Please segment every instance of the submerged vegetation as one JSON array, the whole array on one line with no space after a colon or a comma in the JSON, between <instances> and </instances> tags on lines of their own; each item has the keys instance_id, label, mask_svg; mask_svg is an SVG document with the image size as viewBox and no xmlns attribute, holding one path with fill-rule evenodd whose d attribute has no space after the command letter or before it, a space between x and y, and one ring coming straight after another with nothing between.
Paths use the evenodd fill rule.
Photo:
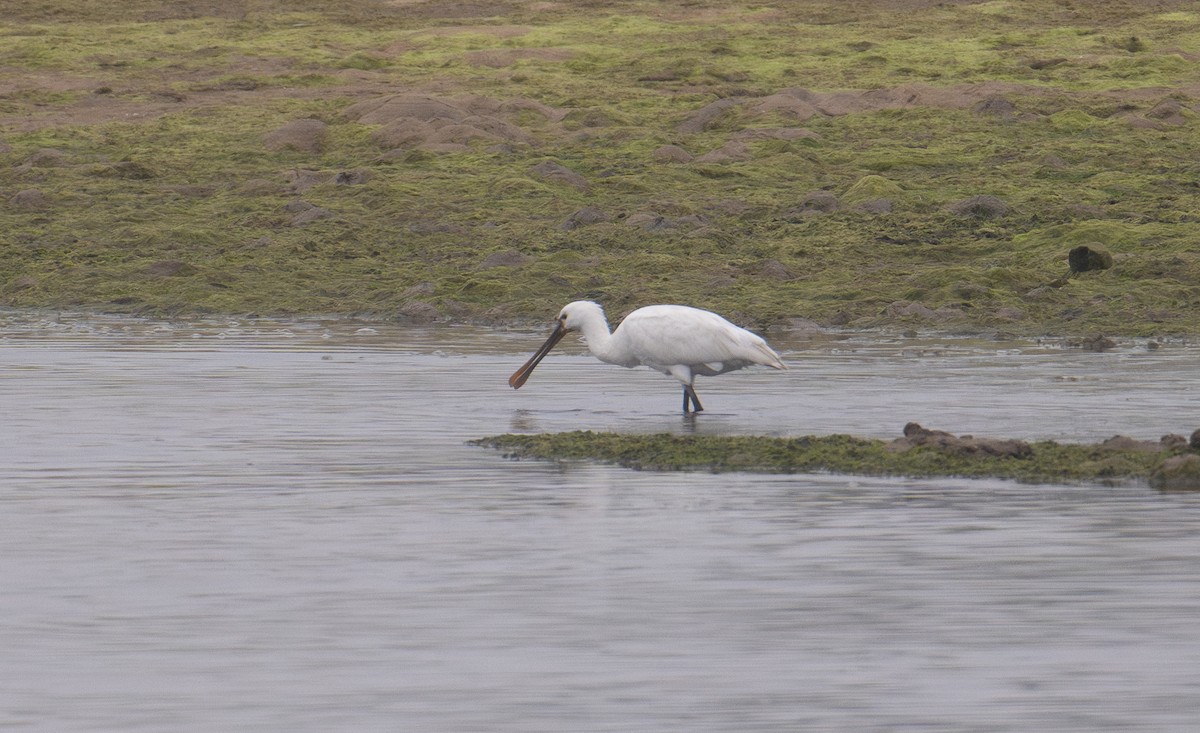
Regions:
<instances>
[{"instance_id":1,"label":"submerged vegetation","mask_svg":"<svg viewBox=\"0 0 1200 733\"><path fill-rule=\"evenodd\" d=\"M91 3L74 0L0 2L0 278L0 304L165 314L207 312L328 313L495 322L547 317L572 298L599 299L615 316L647 302L682 302L717 309L750 326L786 325L794 316L854 328L906 323L942 329L1145 335L1200 332L1200 256L1195 246L1200 210L1200 121L1200 14L1186 2L881 2L499 2L167 2ZM1111 252L1112 267L1066 275L1068 251L1083 244Z\"/></svg>"},{"instance_id":2,"label":"submerged vegetation","mask_svg":"<svg viewBox=\"0 0 1200 733\"><path fill-rule=\"evenodd\" d=\"M1164 490L1194 490L1200 488L1200 458L1182 437L1170 436L1157 444L1118 437L1093 445L963 438L910 425L904 438L888 441L843 435L786 437L595 433L590 431L530 435L508 434L482 439L476 444L501 450L509 457L564 461L591 460L641 470L785 473L827 472L859 475L924 477L943 476L1010 479L1025 482L1092 482L1115 483L1145 482Z\"/></svg>"}]
</instances>

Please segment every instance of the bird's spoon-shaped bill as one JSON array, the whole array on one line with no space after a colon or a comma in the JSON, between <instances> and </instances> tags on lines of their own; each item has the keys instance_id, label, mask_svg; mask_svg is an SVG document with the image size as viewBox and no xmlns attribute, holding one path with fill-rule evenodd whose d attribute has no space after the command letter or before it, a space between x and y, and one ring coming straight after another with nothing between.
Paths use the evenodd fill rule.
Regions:
<instances>
[{"instance_id":1,"label":"bird's spoon-shaped bill","mask_svg":"<svg viewBox=\"0 0 1200 733\"><path fill-rule=\"evenodd\" d=\"M525 364L513 373L508 382L512 388L518 389L528 380L534 369L540 362L565 335L567 331L560 322L544 343Z\"/></svg>"}]
</instances>

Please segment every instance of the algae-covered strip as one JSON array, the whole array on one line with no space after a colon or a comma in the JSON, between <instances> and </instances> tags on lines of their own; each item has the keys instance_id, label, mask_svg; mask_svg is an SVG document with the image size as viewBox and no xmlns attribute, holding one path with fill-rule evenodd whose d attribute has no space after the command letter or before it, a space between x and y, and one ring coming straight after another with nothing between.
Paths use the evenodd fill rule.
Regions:
<instances>
[{"instance_id":1,"label":"algae-covered strip","mask_svg":"<svg viewBox=\"0 0 1200 733\"><path fill-rule=\"evenodd\" d=\"M896 446L899 442L842 435L786 437L682 435L666 434L639 435L577 431L561 433L528 435L507 434L480 439L476 444L498 449L510 457L555 460L592 460L642 470L696 470L716 472L806 473L810 472L921 477L945 476L1010 479L1025 482L1089 482L1122 483L1149 481L1166 461L1197 457L1181 449L1148 450L1144 443L1126 449L1097 444L1062 444L1050 441L1022 444L1029 450L998 455L982 451L963 451L935 445ZM1191 468L1199 459L1185 461Z\"/></svg>"}]
</instances>

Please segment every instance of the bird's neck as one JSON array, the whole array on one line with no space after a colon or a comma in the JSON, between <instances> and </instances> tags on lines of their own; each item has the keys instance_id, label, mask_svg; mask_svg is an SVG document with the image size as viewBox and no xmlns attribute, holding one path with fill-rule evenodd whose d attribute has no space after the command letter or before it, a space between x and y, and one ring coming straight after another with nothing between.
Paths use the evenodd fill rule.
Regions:
<instances>
[{"instance_id":1,"label":"bird's neck","mask_svg":"<svg viewBox=\"0 0 1200 733\"><path fill-rule=\"evenodd\" d=\"M593 355L603 361L610 362L614 341L613 336L606 322L600 319L586 321L581 325L580 332L585 340L589 350Z\"/></svg>"}]
</instances>

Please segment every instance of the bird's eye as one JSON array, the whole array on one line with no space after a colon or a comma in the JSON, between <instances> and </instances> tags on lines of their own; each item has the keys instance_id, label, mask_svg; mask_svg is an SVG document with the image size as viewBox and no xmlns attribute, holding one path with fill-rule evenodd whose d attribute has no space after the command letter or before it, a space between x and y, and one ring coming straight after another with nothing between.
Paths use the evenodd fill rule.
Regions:
<instances>
[{"instance_id":1,"label":"bird's eye","mask_svg":"<svg viewBox=\"0 0 1200 733\"><path fill-rule=\"evenodd\" d=\"M559 320L562 321L566 322L564 321L567 319L567 315L566 314L562 314L559 316Z\"/></svg>"}]
</instances>

